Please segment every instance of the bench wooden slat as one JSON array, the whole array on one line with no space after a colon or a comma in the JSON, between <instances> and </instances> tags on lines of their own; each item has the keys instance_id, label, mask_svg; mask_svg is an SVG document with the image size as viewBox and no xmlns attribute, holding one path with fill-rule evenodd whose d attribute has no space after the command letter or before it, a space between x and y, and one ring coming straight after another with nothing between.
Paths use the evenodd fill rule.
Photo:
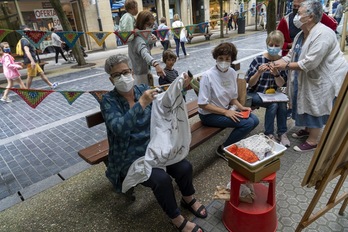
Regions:
<instances>
[{"instance_id":1,"label":"bench wooden slat","mask_svg":"<svg viewBox=\"0 0 348 232\"><path fill-rule=\"evenodd\" d=\"M86 116L87 127L90 128L100 124L104 123L104 119L101 112L100 111L93 114Z\"/></svg>"},{"instance_id":2,"label":"bench wooden slat","mask_svg":"<svg viewBox=\"0 0 348 232\"><path fill-rule=\"evenodd\" d=\"M209 127L205 126L200 121L198 122L197 122L191 126L191 136L190 151L194 149L198 146L202 144L206 141L214 136L226 128Z\"/></svg>"},{"instance_id":3,"label":"bench wooden slat","mask_svg":"<svg viewBox=\"0 0 348 232\"><path fill-rule=\"evenodd\" d=\"M79 156L83 159L88 163L92 165L97 164L101 162L106 161L107 159L109 148L108 140L106 139L99 142L81 150L78 152Z\"/></svg>"}]
</instances>

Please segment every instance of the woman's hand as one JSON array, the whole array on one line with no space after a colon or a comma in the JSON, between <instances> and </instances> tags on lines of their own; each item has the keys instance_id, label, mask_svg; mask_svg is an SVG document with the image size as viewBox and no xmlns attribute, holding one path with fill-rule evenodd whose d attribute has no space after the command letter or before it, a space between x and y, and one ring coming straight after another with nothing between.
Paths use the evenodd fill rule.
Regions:
<instances>
[{"instance_id":1,"label":"woman's hand","mask_svg":"<svg viewBox=\"0 0 348 232\"><path fill-rule=\"evenodd\" d=\"M161 77L167 76L166 75L164 71L160 65L158 63L155 67L157 75Z\"/></svg>"},{"instance_id":2,"label":"woman's hand","mask_svg":"<svg viewBox=\"0 0 348 232\"><path fill-rule=\"evenodd\" d=\"M156 89L149 89L145 91L141 97L140 96L139 102L141 105L144 110L148 104L149 105L156 97L158 93Z\"/></svg>"},{"instance_id":3,"label":"woman's hand","mask_svg":"<svg viewBox=\"0 0 348 232\"><path fill-rule=\"evenodd\" d=\"M251 111L251 108L250 107L246 107L242 106L240 109L240 111Z\"/></svg>"},{"instance_id":4,"label":"woman's hand","mask_svg":"<svg viewBox=\"0 0 348 232\"><path fill-rule=\"evenodd\" d=\"M269 69L272 75L275 76L279 76L280 74L278 70L279 69L275 67L274 62L271 62L269 65Z\"/></svg>"},{"instance_id":5,"label":"woman's hand","mask_svg":"<svg viewBox=\"0 0 348 232\"><path fill-rule=\"evenodd\" d=\"M278 69L279 70L285 70L285 68L287 64L287 62L286 62L282 59L278 59L280 60L275 61L270 64L270 66Z\"/></svg>"},{"instance_id":6,"label":"woman's hand","mask_svg":"<svg viewBox=\"0 0 348 232\"><path fill-rule=\"evenodd\" d=\"M185 88L190 85L190 83L192 79L193 78L189 77L187 73L183 73L184 81L184 88Z\"/></svg>"},{"instance_id":7,"label":"woman's hand","mask_svg":"<svg viewBox=\"0 0 348 232\"><path fill-rule=\"evenodd\" d=\"M242 117L242 114L240 112L232 110L226 110L225 114L224 115L229 118L231 118L234 122L238 122L241 120L238 118Z\"/></svg>"},{"instance_id":8,"label":"woman's hand","mask_svg":"<svg viewBox=\"0 0 348 232\"><path fill-rule=\"evenodd\" d=\"M264 73L265 71L269 70L269 65L267 64L263 64L258 67L258 71L256 71L260 74Z\"/></svg>"}]
</instances>

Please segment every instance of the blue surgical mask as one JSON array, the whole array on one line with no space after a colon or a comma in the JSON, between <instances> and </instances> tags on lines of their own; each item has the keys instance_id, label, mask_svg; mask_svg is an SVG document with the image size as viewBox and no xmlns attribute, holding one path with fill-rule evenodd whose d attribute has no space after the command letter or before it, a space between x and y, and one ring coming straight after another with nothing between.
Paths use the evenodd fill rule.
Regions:
<instances>
[{"instance_id":1,"label":"blue surgical mask","mask_svg":"<svg viewBox=\"0 0 348 232\"><path fill-rule=\"evenodd\" d=\"M278 55L281 50L281 48L279 47L273 47L267 46L267 50L269 54L269 55L274 56Z\"/></svg>"},{"instance_id":2,"label":"blue surgical mask","mask_svg":"<svg viewBox=\"0 0 348 232\"><path fill-rule=\"evenodd\" d=\"M12 52L11 51L11 48L3 48L3 52L8 53Z\"/></svg>"}]
</instances>

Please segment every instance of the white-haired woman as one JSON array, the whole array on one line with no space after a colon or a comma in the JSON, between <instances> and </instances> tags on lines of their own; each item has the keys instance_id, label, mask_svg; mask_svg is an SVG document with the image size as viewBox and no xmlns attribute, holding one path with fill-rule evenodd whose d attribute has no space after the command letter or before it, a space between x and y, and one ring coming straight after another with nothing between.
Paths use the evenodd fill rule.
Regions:
<instances>
[{"instance_id":1,"label":"white-haired woman","mask_svg":"<svg viewBox=\"0 0 348 232\"><path fill-rule=\"evenodd\" d=\"M304 143L294 147L295 150L300 152L314 150L317 146L321 130L326 123L332 109L334 100L338 95L340 88L348 70L348 65L339 48L335 33L329 28L320 22L323 12L321 2L309 0L302 3L293 21L295 26L303 30L295 38L291 49L287 56L275 62L277 68L289 70L290 81L289 86L289 93L291 97L293 113L292 116L296 123L295 125L304 128L293 134L294 138L308 137Z\"/></svg>"}]
</instances>

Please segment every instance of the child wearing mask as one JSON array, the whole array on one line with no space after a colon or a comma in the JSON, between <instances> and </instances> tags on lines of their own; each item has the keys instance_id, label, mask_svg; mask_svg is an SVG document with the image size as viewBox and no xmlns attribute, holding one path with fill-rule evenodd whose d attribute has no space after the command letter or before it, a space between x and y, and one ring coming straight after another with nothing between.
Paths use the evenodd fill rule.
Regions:
<instances>
[{"instance_id":1,"label":"child wearing mask","mask_svg":"<svg viewBox=\"0 0 348 232\"><path fill-rule=\"evenodd\" d=\"M13 88L14 82L18 82L20 86L20 88L24 89L26 88L24 84L21 79L18 69L22 69L22 66L17 63L14 62L14 58L10 55L11 50L9 44L6 42L2 42L0 45L0 52L1 60L3 67L3 73L7 80L7 85L2 98L0 100L8 103L12 102L8 96L9 92L9 88Z\"/></svg>"},{"instance_id":2,"label":"child wearing mask","mask_svg":"<svg viewBox=\"0 0 348 232\"><path fill-rule=\"evenodd\" d=\"M265 130L264 134L268 136L273 140L278 141L285 146L290 147L290 142L286 135L287 129L287 102L270 102L264 103L261 98L256 92L266 93L273 92L282 87L287 81L287 74L285 70L280 71L269 64L281 58L280 54L284 41L284 37L281 31L275 30L270 33L266 39L267 52L254 58L249 67L247 74L246 80L249 84L247 92L252 98L252 106L262 107L266 108L265 117ZM274 135L274 121L277 117L277 135Z\"/></svg>"}]
</instances>

